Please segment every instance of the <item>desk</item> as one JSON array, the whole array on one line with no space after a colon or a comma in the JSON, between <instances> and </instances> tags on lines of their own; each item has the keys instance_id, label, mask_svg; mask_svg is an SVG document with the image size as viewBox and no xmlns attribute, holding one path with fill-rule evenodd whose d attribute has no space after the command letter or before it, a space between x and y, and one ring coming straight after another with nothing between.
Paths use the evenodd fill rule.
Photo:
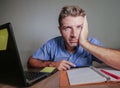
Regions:
<instances>
[{"instance_id":1,"label":"desk","mask_svg":"<svg viewBox=\"0 0 120 88\"><path fill-rule=\"evenodd\" d=\"M49 77L41 81L36 83L33 85L29 87L25 87L28 88L61 88L59 86L59 82L60 72L59 71ZM72 88L120 88L120 83L112 83L108 84L102 84L96 85L98 84L94 85L89 85L83 86L79 86L69 87ZM19 87L12 86L5 84L0 83L0 88L17 88ZM64 88L69 88L67 87L61 87Z\"/></svg>"}]
</instances>

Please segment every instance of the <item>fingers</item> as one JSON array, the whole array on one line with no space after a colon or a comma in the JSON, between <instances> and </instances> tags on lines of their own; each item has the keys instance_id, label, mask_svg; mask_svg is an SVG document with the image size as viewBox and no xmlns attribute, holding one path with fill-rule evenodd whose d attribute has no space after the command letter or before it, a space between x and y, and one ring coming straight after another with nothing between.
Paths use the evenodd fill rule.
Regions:
<instances>
[{"instance_id":1,"label":"fingers","mask_svg":"<svg viewBox=\"0 0 120 88\"><path fill-rule=\"evenodd\" d=\"M88 26L87 17L85 15L84 20L84 25L83 26L84 30L88 30Z\"/></svg>"},{"instance_id":2,"label":"fingers","mask_svg":"<svg viewBox=\"0 0 120 88\"><path fill-rule=\"evenodd\" d=\"M67 61L65 61L67 65L68 64L70 66L75 67L76 65L71 62Z\"/></svg>"},{"instance_id":3,"label":"fingers","mask_svg":"<svg viewBox=\"0 0 120 88\"><path fill-rule=\"evenodd\" d=\"M57 66L58 70L66 70L70 69L71 65L72 67L76 67L74 66L76 65L68 61L64 60L62 60L61 62L60 60L58 67Z\"/></svg>"},{"instance_id":4,"label":"fingers","mask_svg":"<svg viewBox=\"0 0 120 88\"><path fill-rule=\"evenodd\" d=\"M70 67L68 64L63 64L62 67L63 70L67 70L71 68Z\"/></svg>"},{"instance_id":5,"label":"fingers","mask_svg":"<svg viewBox=\"0 0 120 88\"><path fill-rule=\"evenodd\" d=\"M80 37L79 41L80 45L85 45L83 44L87 41L88 35L88 24L86 16L85 15L84 20L83 29L81 30Z\"/></svg>"}]
</instances>

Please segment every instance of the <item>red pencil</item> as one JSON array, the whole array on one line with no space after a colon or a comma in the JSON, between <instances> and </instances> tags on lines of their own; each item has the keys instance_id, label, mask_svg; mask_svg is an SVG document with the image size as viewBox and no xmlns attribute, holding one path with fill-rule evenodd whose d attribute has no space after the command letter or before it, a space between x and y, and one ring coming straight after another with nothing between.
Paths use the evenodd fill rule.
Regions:
<instances>
[{"instance_id":1,"label":"red pencil","mask_svg":"<svg viewBox=\"0 0 120 88\"><path fill-rule=\"evenodd\" d=\"M116 79L120 79L120 76L116 76L118 75L112 73L102 69L100 71L106 74L107 75L108 75Z\"/></svg>"}]
</instances>

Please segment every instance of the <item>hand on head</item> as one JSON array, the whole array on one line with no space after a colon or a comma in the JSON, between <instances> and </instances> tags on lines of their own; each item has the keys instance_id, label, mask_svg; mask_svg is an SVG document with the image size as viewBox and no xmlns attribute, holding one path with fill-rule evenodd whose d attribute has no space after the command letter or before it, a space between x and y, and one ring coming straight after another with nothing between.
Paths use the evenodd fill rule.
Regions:
<instances>
[{"instance_id":1,"label":"hand on head","mask_svg":"<svg viewBox=\"0 0 120 88\"><path fill-rule=\"evenodd\" d=\"M80 45L84 44L87 40L88 36L88 24L86 16L84 18L84 22L83 27L80 33L80 37L79 41Z\"/></svg>"}]
</instances>

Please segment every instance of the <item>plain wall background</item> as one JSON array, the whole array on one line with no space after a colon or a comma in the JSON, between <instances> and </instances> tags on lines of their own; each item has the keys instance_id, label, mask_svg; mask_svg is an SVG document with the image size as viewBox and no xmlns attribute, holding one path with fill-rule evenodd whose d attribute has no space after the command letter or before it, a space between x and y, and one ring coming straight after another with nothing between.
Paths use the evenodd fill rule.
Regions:
<instances>
[{"instance_id":1,"label":"plain wall background","mask_svg":"<svg viewBox=\"0 0 120 88\"><path fill-rule=\"evenodd\" d=\"M89 35L98 39L107 47L113 48L120 49L120 41L119 37L120 33L120 7L120 0L0 0L0 25L5 23L7 22L11 22L13 26L17 44L18 46L21 58L21 59L24 69L26 69L26 64L29 56L33 54L40 46L48 40L52 38L60 35L58 28L58 16L60 11L63 6L68 5L77 5L81 7L86 11L87 15L88 22L89 26Z\"/></svg>"}]
</instances>

